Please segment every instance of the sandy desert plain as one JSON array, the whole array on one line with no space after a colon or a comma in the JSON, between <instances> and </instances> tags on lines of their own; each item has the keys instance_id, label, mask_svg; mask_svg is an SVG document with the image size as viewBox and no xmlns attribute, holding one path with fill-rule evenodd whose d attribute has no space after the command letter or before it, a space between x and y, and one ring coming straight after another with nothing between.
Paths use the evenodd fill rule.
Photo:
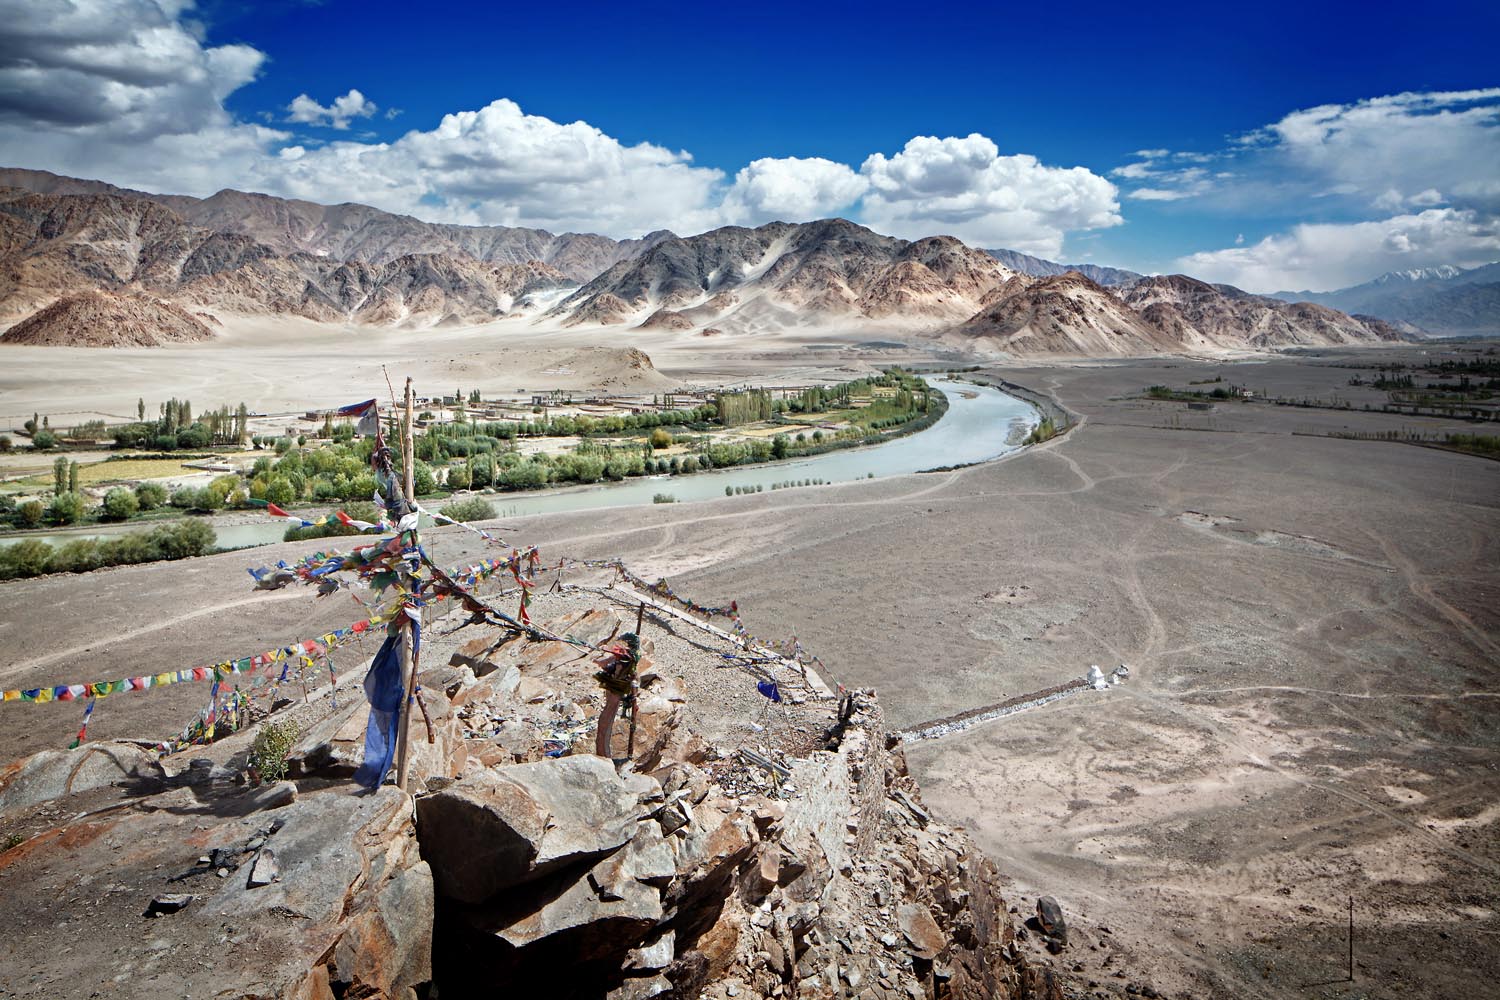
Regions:
<instances>
[{"instance_id":1,"label":"sandy desert plain","mask_svg":"<svg viewBox=\"0 0 1500 1000\"><path fill-rule=\"evenodd\" d=\"M1069 947L1050 961L1069 976L1069 996L1272 997L1478 997L1500 993L1500 463L1428 447L1305 436L1306 430L1440 428L1440 420L1230 402L1207 414L1142 397L1143 389L1216 377L1276 393L1351 395L1348 366L1419 356L1415 346L1206 360L1181 358L998 365L970 378L999 377L1053 397L1080 418L1071 433L996 462L950 471L685 504L531 516L495 522L504 536L554 555L617 556L706 602L737 598L752 632L796 635L826 662L830 681L877 688L893 725L912 726L1129 663L1130 681L907 747L929 807L967 826L1009 877L1012 901L1023 917L1042 892L1062 902L1073 930ZM317 408L385 392L378 363L445 393L453 384L496 391L618 376L618 353L594 353L601 340L529 342L470 333L343 338L313 328L267 345L249 330L201 347L153 351L6 350L0 409L130 413L138 396ZM319 548L313 541L191 560L0 584L0 679L7 688L118 676L206 663L348 623L358 610L342 597L320 603L308 590L253 592L244 568ZM889 337L633 340L634 330L603 342L650 353L662 384L797 381L931 359L920 350L867 345ZM203 692L186 685L102 701L90 737L160 738L178 730L197 711ZM13 704L0 708L0 761L68 743L79 719L70 706ZM427 535L439 563L480 554L476 537L450 527ZM1344 982L1349 897L1356 921L1354 983ZM351 653L339 669L355 677L362 663Z\"/></svg>"}]
</instances>

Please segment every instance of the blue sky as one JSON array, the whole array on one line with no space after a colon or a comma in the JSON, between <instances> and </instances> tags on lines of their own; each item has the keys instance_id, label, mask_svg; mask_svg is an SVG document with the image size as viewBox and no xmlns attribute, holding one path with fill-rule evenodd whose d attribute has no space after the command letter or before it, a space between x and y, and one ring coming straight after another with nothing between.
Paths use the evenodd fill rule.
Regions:
<instances>
[{"instance_id":1,"label":"blue sky","mask_svg":"<svg viewBox=\"0 0 1500 1000\"><path fill-rule=\"evenodd\" d=\"M972 243L1156 271L1185 270L1263 290L1349 284L1393 267L1500 258L1500 76L1492 45L1500 33L1500 4L1450 3L1436 16L1393 5L1181 5L1142 10L1116 5L821 4L791 5L327 3L128 0L0 0L0 159L139 187L206 194L226 185L322 201L356 200L437 220L598 230L617 236L839 214L906 238L948 231Z\"/></svg>"}]
</instances>

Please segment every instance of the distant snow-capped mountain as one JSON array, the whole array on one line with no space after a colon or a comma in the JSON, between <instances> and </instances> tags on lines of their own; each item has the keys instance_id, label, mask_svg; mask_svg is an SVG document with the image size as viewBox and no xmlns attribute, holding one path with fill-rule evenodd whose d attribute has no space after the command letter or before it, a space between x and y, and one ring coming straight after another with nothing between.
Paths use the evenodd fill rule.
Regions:
<instances>
[{"instance_id":1,"label":"distant snow-capped mountain","mask_svg":"<svg viewBox=\"0 0 1500 1000\"><path fill-rule=\"evenodd\" d=\"M1467 335L1500 333L1500 261L1468 269L1447 265L1388 272L1364 284L1327 292L1287 291L1274 293L1274 297L1289 302L1313 302L1349 312L1377 316L1390 322L1407 324L1437 335Z\"/></svg>"}]
</instances>

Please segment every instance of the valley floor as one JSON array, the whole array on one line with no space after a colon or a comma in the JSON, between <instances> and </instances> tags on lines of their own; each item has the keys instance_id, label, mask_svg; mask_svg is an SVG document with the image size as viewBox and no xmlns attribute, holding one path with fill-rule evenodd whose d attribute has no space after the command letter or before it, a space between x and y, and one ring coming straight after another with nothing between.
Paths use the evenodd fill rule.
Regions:
<instances>
[{"instance_id":1,"label":"valley floor","mask_svg":"<svg viewBox=\"0 0 1500 1000\"><path fill-rule=\"evenodd\" d=\"M998 376L1053 394L1085 420L1067 436L1000 462L955 471L685 504L503 520L496 532L548 555L617 556L707 604L736 598L753 633L796 636L825 661L830 682L877 687L892 727L913 726L1128 662L1132 679L1107 693L1086 693L907 750L929 806L944 819L966 824L1010 879L1023 915L1039 893L1058 897L1072 926L1072 944L1052 963L1068 973L1073 996L1121 995L1136 982L1175 997L1477 997L1500 980L1500 809L1500 463L1420 447L1296 435L1315 428L1401 429L1412 419L1234 403L1189 416L1181 404L1134 399L1147 385L1213 377L1261 386L1343 386L1351 373L1314 358L1279 358L1253 366L1176 360L993 369ZM326 545L296 543L255 552L0 585L0 687L92 680L200 664L325 631L363 616L345 596L252 592L243 567ZM179 730L208 695L202 684L101 700L90 736L161 737ZM68 743L79 722L73 705L0 706L0 760ZM718 364L724 373L785 372L808 361L794 350L779 360L747 350ZM455 564L480 553L474 535L446 528L430 536L437 561ZM1344 984L1344 930L1350 894L1356 917L1356 983ZM704 365L680 367L641 343L672 380L702 373ZM482 386L456 359L458 384Z\"/></svg>"}]
</instances>

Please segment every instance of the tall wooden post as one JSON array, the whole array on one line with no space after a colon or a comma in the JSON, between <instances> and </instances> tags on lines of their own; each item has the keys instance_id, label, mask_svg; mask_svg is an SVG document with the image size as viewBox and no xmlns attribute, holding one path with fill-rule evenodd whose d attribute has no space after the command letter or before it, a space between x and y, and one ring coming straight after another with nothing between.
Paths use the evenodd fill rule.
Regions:
<instances>
[{"instance_id":1,"label":"tall wooden post","mask_svg":"<svg viewBox=\"0 0 1500 1000\"><path fill-rule=\"evenodd\" d=\"M404 472L404 484L405 496L408 501L414 501L414 453L413 430L413 397L412 380L408 377L405 384L405 407L402 440L402 460Z\"/></svg>"},{"instance_id":2,"label":"tall wooden post","mask_svg":"<svg viewBox=\"0 0 1500 1000\"><path fill-rule=\"evenodd\" d=\"M398 733L397 784L403 791L408 790L409 756L408 752L410 723L416 684L416 666L413 651L413 623L403 608L401 623L401 665L404 689ZM410 502L414 502L413 394L411 379L407 377L405 387L405 405L402 429L402 461L404 473L404 496Z\"/></svg>"}]
</instances>

